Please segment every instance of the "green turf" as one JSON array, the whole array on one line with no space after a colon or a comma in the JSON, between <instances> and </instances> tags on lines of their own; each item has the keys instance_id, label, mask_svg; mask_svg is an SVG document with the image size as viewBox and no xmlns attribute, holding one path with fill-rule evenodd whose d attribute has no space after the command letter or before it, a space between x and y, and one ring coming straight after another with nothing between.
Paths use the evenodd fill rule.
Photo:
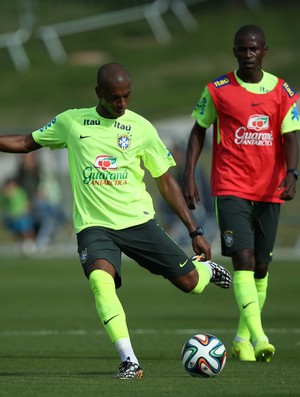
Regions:
<instances>
[{"instance_id":1,"label":"green turf","mask_svg":"<svg viewBox=\"0 0 300 397\"><path fill-rule=\"evenodd\" d=\"M67 396L73 397L156 396L299 396L299 380L300 338L298 281L300 276L300 269L297 262L274 262L270 275L269 295L265 309L264 320L266 330L277 349L275 356L270 364L258 363L242 363L232 359L230 353L230 343L233 336L237 314L232 291L224 291L210 284L201 296L185 295L160 278L149 274L135 264L126 261L123 267L123 287L118 291L125 308L134 346L145 373L144 379L121 381L112 378L120 361L97 319L93 299L77 258L65 260L18 259L2 261L0 282L1 300L0 344L0 397ZM192 378L184 372L180 360L180 349L187 338L195 332L210 332L216 334L224 343L228 350L228 360L222 373L214 379Z\"/></svg>"},{"instance_id":2,"label":"green turf","mask_svg":"<svg viewBox=\"0 0 300 397\"><path fill-rule=\"evenodd\" d=\"M299 263L274 263L270 278L270 290L264 316L266 330L277 349L275 358L269 365L258 363L242 363L232 360L229 352L228 361L222 373L214 379L194 379L184 372L179 358L182 345L193 332L208 331L218 335L229 350L235 327L237 314L232 291L223 291L211 285L201 296L188 296L176 290L164 280L151 275L131 264L124 266L124 286L119 293L125 308L134 346L145 372L145 378L133 381L116 381L112 377L116 372L119 359L97 320L92 296L77 259L71 260L8 260L2 258L0 281L1 303L0 340L0 397L58 396L63 397L88 397L219 396L299 396L300 327L298 282L300 274ZM266 30L270 50L265 63L266 69L286 79L299 90L299 1L264 1L266 7L259 13L250 12L241 1L214 0L191 8L199 23L199 31L194 33L186 32L173 14L169 13L164 18L174 40L167 47L157 43L148 25L143 21L63 38L63 43L70 56L70 62L54 66L40 41L33 39L25 45L33 66L25 75L15 71L6 49L0 49L1 90L0 94L2 131L30 131L41 126L56 114L70 107L93 106L96 98L94 92L96 65L75 65L73 56L80 51L83 57L96 50L104 62L111 61L123 62L130 70L133 78L133 97L130 107L154 121L165 118L189 115L203 85L212 78L234 67L235 63L231 50L233 33L243 23L258 23ZM279 242L295 240L299 232L299 194L298 198L283 208L283 213L290 209L288 227L279 229Z\"/></svg>"}]
</instances>

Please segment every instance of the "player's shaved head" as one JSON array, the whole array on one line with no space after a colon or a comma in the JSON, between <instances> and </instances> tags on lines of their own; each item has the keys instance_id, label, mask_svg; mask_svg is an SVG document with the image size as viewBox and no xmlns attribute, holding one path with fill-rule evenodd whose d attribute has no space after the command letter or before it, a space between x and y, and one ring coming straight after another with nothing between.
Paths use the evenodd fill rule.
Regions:
<instances>
[{"instance_id":1,"label":"player's shaved head","mask_svg":"<svg viewBox=\"0 0 300 397\"><path fill-rule=\"evenodd\" d=\"M118 63L109 63L102 65L98 71L97 78L97 85L95 89L99 102L97 110L100 115L106 118L116 118L120 117L125 113L131 94L131 79L129 74L125 67Z\"/></svg>"},{"instance_id":2,"label":"player's shaved head","mask_svg":"<svg viewBox=\"0 0 300 397\"><path fill-rule=\"evenodd\" d=\"M98 87L107 87L108 85L127 82L127 83L131 81L130 76L128 72L123 65L122 65L118 63L107 63L100 67L98 71L97 78L97 83Z\"/></svg>"},{"instance_id":3,"label":"player's shaved head","mask_svg":"<svg viewBox=\"0 0 300 397\"><path fill-rule=\"evenodd\" d=\"M265 35L262 29L259 27L255 25L243 25L236 33L234 39L234 45L236 45L240 39L246 36L255 36L260 41L263 46L265 46Z\"/></svg>"}]
</instances>

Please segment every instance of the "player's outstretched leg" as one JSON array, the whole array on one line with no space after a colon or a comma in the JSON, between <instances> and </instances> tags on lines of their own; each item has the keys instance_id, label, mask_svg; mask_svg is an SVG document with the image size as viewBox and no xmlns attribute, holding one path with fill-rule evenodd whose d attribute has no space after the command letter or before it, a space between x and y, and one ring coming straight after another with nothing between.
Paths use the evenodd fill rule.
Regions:
<instances>
[{"instance_id":1,"label":"player's outstretched leg","mask_svg":"<svg viewBox=\"0 0 300 397\"><path fill-rule=\"evenodd\" d=\"M229 271L225 268L211 261L203 261L203 259L202 255L195 255L190 259L194 262L202 262L202 263L207 265L211 270L212 275L210 281L211 282L220 287L226 289L231 287L232 285L232 277Z\"/></svg>"}]
</instances>

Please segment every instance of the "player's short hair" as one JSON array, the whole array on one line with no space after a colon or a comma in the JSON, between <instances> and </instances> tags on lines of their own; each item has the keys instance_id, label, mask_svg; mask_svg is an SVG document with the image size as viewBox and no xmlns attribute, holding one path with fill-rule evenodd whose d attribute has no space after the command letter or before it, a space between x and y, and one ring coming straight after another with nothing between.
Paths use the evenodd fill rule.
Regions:
<instances>
[{"instance_id":1,"label":"player's short hair","mask_svg":"<svg viewBox=\"0 0 300 397\"><path fill-rule=\"evenodd\" d=\"M245 25L240 28L239 28L234 37L234 45L236 45L238 41L241 37L246 35L253 34L254 34L256 37L257 35L265 46L265 36L264 32L261 28L256 25Z\"/></svg>"}]
</instances>

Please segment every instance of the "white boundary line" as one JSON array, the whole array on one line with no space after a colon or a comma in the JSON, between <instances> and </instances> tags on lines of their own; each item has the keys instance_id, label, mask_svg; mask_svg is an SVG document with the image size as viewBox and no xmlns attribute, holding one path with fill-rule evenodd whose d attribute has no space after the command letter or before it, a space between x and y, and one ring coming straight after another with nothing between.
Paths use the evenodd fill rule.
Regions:
<instances>
[{"instance_id":1,"label":"white boundary line","mask_svg":"<svg viewBox=\"0 0 300 397\"><path fill-rule=\"evenodd\" d=\"M102 335L107 333L103 330L10 330L6 331L0 331L0 337L14 337L19 336L21 337L25 336L29 337L44 336L75 336L98 335ZM234 334L236 330L222 329L161 329L163 330L155 329L134 329L129 331L131 335L153 335L160 334L187 335L191 335L199 333L226 334ZM300 334L300 328L272 328L265 330L269 334Z\"/></svg>"}]
</instances>

